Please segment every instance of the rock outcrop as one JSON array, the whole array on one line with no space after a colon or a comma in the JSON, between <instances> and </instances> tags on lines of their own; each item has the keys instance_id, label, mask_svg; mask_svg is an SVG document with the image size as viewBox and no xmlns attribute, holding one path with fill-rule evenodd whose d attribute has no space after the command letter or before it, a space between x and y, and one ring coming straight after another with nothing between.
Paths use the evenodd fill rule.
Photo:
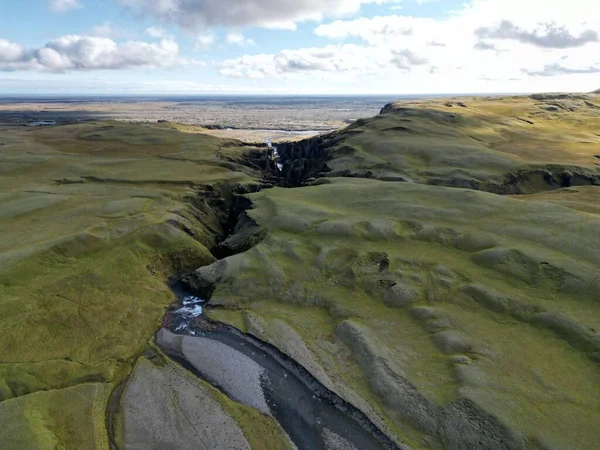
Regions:
<instances>
[{"instance_id":1,"label":"rock outcrop","mask_svg":"<svg viewBox=\"0 0 600 450\"><path fill-rule=\"evenodd\" d=\"M336 334L352 351L372 388L382 399L387 406L426 434L433 435L446 450L465 450L479 448L493 450L524 450L526 446L522 438L513 432L496 418L486 412L469 398L461 397L444 406L440 407L418 391L406 378L401 368L392 362L393 358L386 354L385 348L367 329L352 321L346 321L337 326ZM470 351L472 346L458 333L446 332L440 341L444 351L452 353Z\"/></svg>"}]
</instances>

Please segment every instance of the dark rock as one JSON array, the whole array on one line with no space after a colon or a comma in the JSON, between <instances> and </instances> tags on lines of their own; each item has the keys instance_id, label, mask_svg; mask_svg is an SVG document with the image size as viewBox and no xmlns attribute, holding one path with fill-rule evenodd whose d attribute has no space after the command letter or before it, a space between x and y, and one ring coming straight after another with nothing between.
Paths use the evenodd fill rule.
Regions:
<instances>
[{"instance_id":1,"label":"dark rock","mask_svg":"<svg viewBox=\"0 0 600 450\"><path fill-rule=\"evenodd\" d=\"M405 377L400 367L395 365L383 346L377 341L365 327L350 321L346 321L337 326L336 334L351 350L374 391L390 409L412 423L420 431L439 441L445 450L525 450L523 439L494 417L485 411L469 398L461 397L441 408L418 391ZM430 448L438 448L437 443L431 441Z\"/></svg>"},{"instance_id":2,"label":"dark rock","mask_svg":"<svg viewBox=\"0 0 600 450\"><path fill-rule=\"evenodd\" d=\"M202 267L183 278L183 283L195 294L201 298L209 300L217 285L223 279L227 265L226 260L221 260L211 265Z\"/></svg>"},{"instance_id":3,"label":"dark rock","mask_svg":"<svg viewBox=\"0 0 600 450\"><path fill-rule=\"evenodd\" d=\"M521 450L526 448L522 438L515 434L497 419L484 411L470 399L462 398L444 407L441 413L439 435L445 449L450 450L474 450L478 449L493 450Z\"/></svg>"}]
</instances>

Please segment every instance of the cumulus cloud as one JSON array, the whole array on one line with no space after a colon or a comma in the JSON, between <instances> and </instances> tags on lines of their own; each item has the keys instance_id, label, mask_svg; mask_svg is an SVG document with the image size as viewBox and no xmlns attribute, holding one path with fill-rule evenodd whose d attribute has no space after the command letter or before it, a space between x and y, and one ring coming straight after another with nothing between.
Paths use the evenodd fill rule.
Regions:
<instances>
[{"instance_id":1,"label":"cumulus cloud","mask_svg":"<svg viewBox=\"0 0 600 450\"><path fill-rule=\"evenodd\" d=\"M348 21L338 20L331 23L318 26L314 32L319 36L337 39L344 39L350 37L358 37L371 44L379 44L393 39L397 41L403 38L412 36L416 27L420 28L435 25L435 20L431 19L421 19L405 16L392 15L390 16L378 16L371 18L364 17Z\"/></svg>"},{"instance_id":2,"label":"cumulus cloud","mask_svg":"<svg viewBox=\"0 0 600 450\"><path fill-rule=\"evenodd\" d=\"M600 17L590 15L590 0L527 0L472 0L445 17L429 18L394 15L331 21L315 28L316 35L338 41L345 41L358 38L363 42L364 46L380 53L387 51L392 55L389 62L391 66L404 72L403 77L437 74L445 82L450 79L473 80L521 81L528 78L522 75L550 77L593 74L596 66L590 64L590 56L600 54ZM561 60L561 64L554 64L564 52L569 55L568 60Z\"/></svg>"},{"instance_id":3,"label":"cumulus cloud","mask_svg":"<svg viewBox=\"0 0 600 450\"><path fill-rule=\"evenodd\" d=\"M187 32L197 49L205 49L215 44L214 28L231 30L222 42L244 47L246 55L214 63L224 76L244 78L270 78L262 85L313 88L324 87L326 81L333 90L345 86L354 91L390 91L398 89L426 92L433 90L451 92L483 91L556 90L569 84L589 88L586 80L593 81L600 64L600 16L590 13L590 0L468 0L446 15L440 14L433 18L405 16L401 13L368 18L342 16L357 11L366 4L402 4L395 0L117 0L130 6L133 11L156 21L149 31L155 43L117 43L92 45L88 56L52 42L39 49L29 50L9 41L0 41L0 71L21 69L50 71L89 70L95 68L144 67L168 67L185 63L171 37L163 33L162 28L182 27ZM320 20L313 32L325 42L310 48L291 48L256 55L247 38L246 26L294 29L299 21ZM116 39L109 27L98 27L91 34L99 37ZM243 85L260 86L253 80L238 80ZM125 49L127 45L141 47L135 53Z\"/></svg>"},{"instance_id":4,"label":"cumulus cloud","mask_svg":"<svg viewBox=\"0 0 600 450\"><path fill-rule=\"evenodd\" d=\"M215 35L211 33L209 33L198 36L195 41L195 49L198 50L205 50L211 47L216 41Z\"/></svg>"},{"instance_id":5,"label":"cumulus cloud","mask_svg":"<svg viewBox=\"0 0 600 450\"><path fill-rule=\"evenodd\" d=\"M475 50L487 51L489 50L494 51L498 51L498 49L495 45L485 41L478 41L474 46Z\"/></svg>"},{"instance_id":6,"label":"cumulus cloud","mask_svg":"<svg viewBox=\"0 0 600 450\"><path fill-rule=\"evenodd\" d=\"M130 30L115 26L112 22L108 21L100 25L95 26L89 31L89 36L103 37L112 39L123 38L131 38L135 36L135 33Z\"/></svg>"},{"instance_id":7,"label":"cumulus cloud","mask_svg":"<svg viewBox=\"0 0 600 450\"><path fill-rule=\"evenodd\" d=\"M124 4L140 10L164 23L175 24L189 31L195 32L211 27L220 26L241 27L249 25L272 28L295 29L295 22L309 20L320 20L325 17L335 17L358 12L363 4L374 3L378 4L389 3L397 3L401 0L230 0L226 1L220 0L119 0Z\"/></svg>"},{"instance_id":8,"label":"cumulus cloud","mask_svg":"<svg viewBox=\"0 0 600 450\"><path fill-rule=\"evenodd\" d=\"M78 9L82 8L82 7L78 0L49 0L49 4L51 9L56 12L66 12L74 9Z\"/></svg>"},{"instance_id":9,"label":"cumulus cloud","mask_svg":"<svg viewBox=\"0 0 600 450\"><path fill-rule=\"evenodd\" d=\"M20 45L11 42L5 39L0 39L0 65L4 61L15 61L21 58L23 53L23 49Z\"/></svg>"},{"instance_id":10,"label":"cumulus cloud","mask_svg":"<svg viewBox=\"0 0 600 450\"><path fill-rule=\"evenodd\" d=\"M323 48L311 48L295 50L286 50L274 56L274 62L276 70L281 73L301 72L310 71L321 71L326 72L331 71L335 72L364 69L366 60L364 51L361 47L349 45L340 47L330 46Z\"/></svg>"},{"instance_id":11,"label":"cumulus cloud","mask_svg":"<svg viewBox=\"0 0 600 450\"><path fill-rule=\"evenodd\" d=\"M390 15L348 20L339 20L319 26L314 30L317 35L337 40L357 37L365 43L365 47L373 49L382 54L387 54L387 60L384 66L405 72L420 70L425 73L436 73L453 70L459 60L464 57L462 51L456 52L457 46L466 47L465 43L473 40L471 32L464 27L458 27L450 20L439 20L428 18L417 18L408 16ZM432 67L423 67L431 62Z\"/></svg>"},{"instance_id":12,"label":"cumulus cloud","mask_svg":"<svg viewBox=\"0 0 600 450\"><path fill-rule=\"evenodd\" d=\"M523 72L531 76L538 76L549 77L562 75L583 74L591 74L600 73L600 64L592 65L587 67L579 68L572 68L566 67L558 63L552 63L554 64L545 65L542 70L530 70L524 69Z\"/></svg>"},{"instance_id":13,"label":"cumulus cloud","mask_svg":"<svg viewBox=\"0 0 600 450\"><path fill-rule=\"evenodd\" d=\"M277 71L274 65L275 56L271 54L259 54L257 55L245 55L241 57L224 61L221 65L220 73L225 76L240 78L264 78L269 75L276 75Z\"/></svg>"},{"instance_id":14,"label":"cumulus cloud","mask_svg":"<svg viewBox=\"0 0 600 450\"><path fill-rule=\"evenodd\" d=\"M256 45L255 40L247 38L241 33L237 32L231 32L226 35L225 41L229 44L244 47Z\"/></svg>"},{"instance_id":15,"label":"cumulus cloud","mask_svg":"<svg viewBox=\"0 0 600 450\"><path fill-rule=\"evenodd\" d=\"M321 48L307 48L291 50L284 50L276 54L245 55L239 58L231 59L224 62L221 68L221 74L234 77L263 78L267 76L283 76L294 74L311 72L332 73L355 72L364 72L375 71L379 67L389 66L390 54L387 52L376 52L368 47L349 44L337 46L331 45Z\"/></svg>"},{"instance_id":16,"label":"cumulus cloud","mask_svg":"<svg viewBox=\"0 0 600 450\"><path fill-rule=\"evenodd\" d=\"M474 31L479 38L486 39L502 39L513 40L546 48L564 49L583 46L590 43L599 41L599 36L596 31L589 29L583 31L577 35L572 34L565 26L559 26L555 23L551 23L541 24L532 30L526 30L514 25L511 21L505 20L498 25L491 27L481 27Z\"/></svg>"},{"instance_id":17,"label":"cumulus cloud","mask_svg":"<svg viewBox=\"0 0 600 450\"><path fill-rule=\"evenodd\" d=\"M93 36L70 35L61 37L47 43L44 47L37 49L27 49L22 46L4 39L0 39L0 71L8 71L27 70L31 71L58 72L110 69L118 70L142 67L153 68L165 68L194 62L180 57L178 45L173 41L164 39L157 43L149 43L133 41L118 43L108 38Z\"/></svg>"},{"instance_id":18,"label":"cumulus cloud","mask_svg":"<svg viewBox=\"0 0 600 450\"><path fill-rule=\"evenodd\" d=\"M145 30L145 33L150 36L156 38L161 38L166 37L168 36L167 32L163 28L155 26L151 26Z\"/></svg>"},{"instance_id":19,"label":"cumulus cloud","mask_svg":"<svg viewBox=\"0 0 600 450\"><path fill-rule=\"evenodd\" d=\"M424 65L428 63L427 59L419 56L407 49L399 51L394 51L392 52L394 55L391 61L393 65L400 69L405 70L410 70L414 66L419 66Z\"/></svg>"}]
</instances>

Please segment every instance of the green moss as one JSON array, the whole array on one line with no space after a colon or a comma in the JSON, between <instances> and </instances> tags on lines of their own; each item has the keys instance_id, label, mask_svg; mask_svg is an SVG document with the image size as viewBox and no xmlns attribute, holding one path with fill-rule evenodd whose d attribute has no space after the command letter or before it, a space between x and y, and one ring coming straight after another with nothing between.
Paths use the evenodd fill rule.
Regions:
<instances>
[{"instance_id":1,"label":"green moss","mask_svg":"<svg viewBox=\"0 0 600 450\"><path fill-rule=\"evenodd\" d=\"M595 132L600 124L600 117L589 96L572 96L564 99L536 99L528 97L437 99L398 102L385 108L384 113L375 118L359 121L340 133L343 138L332 150L333 159L328 163L334 173L348 172L380 179L397 179L401 177L425 183L471 187L476 186L495 192L501 191L504 175L551 164L572 166L573 171L598 175L595 157L598 139ZM542 176L519 180L522 192L536 192L550 188ZM558 111L550 114L544 108L558 104L562 105ZM573 184L590 184L589 181L577 180Z\"/></svg>"},{"instance_id":2,"label":"green moss","mask_svg":"<svg viewBox=\"0 0 600 450\"><path fill-rule=\"evenodd\" d=\"M167 277L215 261L206 247L213 245L218 224L210 213L192 206L200 186L216 183L241 183L251 181L244 173L233 173L215 156L221 141L213 137L180 133L155 126L108 122L79 124L43 129L2 126L3 143L0 165L11 170L0 170L0 284L0 400L11 406L23 398L31 421L44 421L48 412L34 400L56 392L76 392L90 382L118 384L130 370L135 357L141 353L161 323L165 308L175 300L165 283ZM44 442L39 448L77 448L73 442L89 434L81 420L58 422L75 414L79 396L66 394L52 406L57 429L20 427L23 443ZM4 417L12 421L12 409ZM87 443L78 448L92 448Z\"/></svg>"},{"instance_id":3,"label":"green moss","mask_svg":"<svg viewBox=\"0 0 600 450\"><path fill-rule=\"evenodd\" d=\"M290 440L274 418L264 415L252 408L233 401L223 394L211 386L206 384L210 391L213 398L220 403L226 411L235 420L242 430L252 449L259 450L291 450L293 447Z\"/></svg>"},{"instance_id":4,"label":"green moss","mask_svg":"<svg viewBox=\"0 0 600 450\"><path fill-rule=\"evenodd\" d=\"M232 306L232 310L211 310L209 315L245 330L242 310L256 314L268 322L282 320L293 326L332 381L355 391L391 429L418 449L424 437L397 417L374 391L350 351L336 338L335 328L342 320L354 319L370 330L406 379L439 406L465 394L533 442L550 440L560 447L590 448L598 439L599 383L592 331L600 329L600 298L597 187L573 188L513 198L479 192L407 183L331 178L330 184L291 190L274 188L250 196L256 207L248 213L268 232L266 239L229 266L228 278L216 290L213 300ZM143 352L172 298L164 278L215 261L210 252L218 220L197 193L204 186L222 186L256 182L238 163L243 150L234 142L197 134L189 127L90 122L40 129L1 127L4 144L0 158L0 356L0 410L12 433L0 438L9 448L103 448L106 390L123 380L137 356ZM598 172L595 146L600 118L584 97L463 99L464 107L447 107L456 100L427 100L390 106L378 119L360 121L341 133L329 164L334 173L347 171L383 179L407 178L427 183L478 186L493 190L506 174L556 163L593 178ZM254 448L285 448L288 444L276 422L212 392L239 422ZM495 310L462 294L465 286L475 283L526 303L532 311L547 311L551 317L523 320L514 310ZM467 355L447 355L439 347L439 330L461 334L473 344ZM426 306L448 315L447 320L417 321L410 312L414 306ZM540 173L520 182L523 193L549 189ZM395 301L391 287L404 286L411 294ZM562 102L558 112L548 111L549 103ZM582 174L573 184L590 183Z\"/></svg>"},{"instance_id":5,"label":"green moss","mask_svg":"<svg viewBox=\"0 0 600 450\"><path fill-rule=\"evenodd\" d=\"M71 388L37 393L5 401L0 403L0 413L3 425L0 429L0 440L5 448L16 449L62 448L66 450L93 449L104 449L108 446L104 421L104 407L107 401L108 389L106 384L82 384Z\"/></svg>"},{"instance_id":6,"label":"green moss","mask_svg":"<svg viewBox=\"0 0 600 450\"><path fill-rule=\"evenodd\" d=\"M546 331L508 319L501 314L489 312L483 313L465 305L445 304L444 308L454 317L459 318L461 328L477 339L484 348L494 349L494 357L482 357L476 361L475 366L487 375L482 384L473 388L472 395L485 405L488 410L502 417L515 429L530 435L549 435L561 442L564 448L592 448L600 438L599 429L588 425L600 419L600 395L598 388L600 381L597 365Z\"/></svg>"},{"instance_id":7,"label":"green moss","mask_svg":"<svg viewBox=\"0 0 600 450\"><path fill-rule=\"evenodd\" d=\"M244 321L243 312L238 310L216 309L205 309L205 316L210 319L216 321L228 324L234 327L243 332L247 332L246 326Z\"/></svg>"},{"instance_id":8,"label":"green moss","mask_svg":"<svg viewBox=\"0 0 600 450\"><path fill-rule=\"evenodd\" d=\"M251 195L257 207L249 213L270 231L266 239L230 268L229 277L214 293L215 298L242 307L268 321L283 320L297 330L313 355L334 382L351 388L376 409L390 427L410 443L420 442L422 435L400 420L374 392L351 353L341 347L334 333L335 325L348 318L358 320L371 330L410 383L441 407L468 393L477 403L533 440L540 436L570 435L570 425L587 435L581 442L598 440L594 428L598 397L592 390L598 383L594 362L569 345L569 340L536 322L518 324L511 314L497 314L460 294L464 286L477 281L509 297L521 298L540 311L562 314L576 324L598 329L600 312L594 287L600 262L595 234L600 222L596 216L561 206L509 198L485 193L412 184L350 179L332 179L331 184L294 190L274 189ZM457 368L452 355L444 354L435 335L440 330L459 333L472 343L471 365ZM389 307L384 300L388 288L400 282L416 290L411 303L403 307ZM409 310L416 306L430 306L447 312L449 319L428 325L416 321ZM555 401L569 404L564 410L581 421L574 425L553 406ZM517 417L529 416L517 426ZM387 263L381 265L384 253Z\"/></svg>"},{"instance_id":9,"label":"green moss","mask_svg":"<svg viewBox=\"0 0 600 450\"><path fill-rule=\"evenodd\" d=\"M117 372L119 364L116 360L112 359L90 366L67 360L53 360L36 363L6 364L0 365L0 401L29 394L38 391L66 388L72 385L93 382L107 383L113 379Z\"/></svg>"}]
</instances>

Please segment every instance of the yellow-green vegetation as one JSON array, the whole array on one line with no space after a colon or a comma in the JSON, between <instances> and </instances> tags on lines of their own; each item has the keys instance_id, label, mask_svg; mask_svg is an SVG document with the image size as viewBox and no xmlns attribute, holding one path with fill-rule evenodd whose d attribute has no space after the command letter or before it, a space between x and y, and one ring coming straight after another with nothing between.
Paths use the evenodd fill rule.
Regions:
<instances>
[{"instance_id":1,"label":"yellow-green vegetation","mask_svg":"<svg viewBox=\"0 0 600 450\"><path fill-rule=\"evenodd\" d=\"M131 365L160 325L166 307L175 300L164 282L168 276L215 261L208 249L213 246L219 222L201 189L220 183L243 184L252 180L242 172L231 172L216 156L224 141L207 136L186 134L156 126L108 122L86 123L40 129L3 125L0 132L0 254L0 400L3 432L14 434L15 442L2 435L3 448L106 448L106 431L89 432L92 422L104 423L104 409L101 399L131 371Z\"/></svg>"},{"instance_id":2,"label":"yellow-green vegetation","mask_svg":"<svg viewBox=\"0 0 600 450\"><path fill-rule=\"evenodd\" d=\"M357 122L341 133L344 138L332 149L333 159L330 163L333 173L349 173L386 180L405 179L434 184L481 189L505 194L537 192L552 183L557 186L591 184L590 179L598 179L598 159L600 140L600 102L597 96L559 94L524 97L438 99L400 102L388 105L377 118ZM547 173L554 168L554 180L549 180ZM563 165L565 170L556 170Z\"/></svg>"},{"instance_id":3,"label":"yellow-green vegetation","mask_svg":"<svg viewBox=\"0 0 600 450\"><path fill-rule=\"evenodd\" d=\"M365 363L355 359L361 353L340 336L340 325L349 319L369 330L370 338L384 354L372 358L384 358L427 399L440 408L463 397L471 400L524 437L531 444L542 442L561 448L594 448L600 437L597 424L600 419L600 336L595 330L600 329L600 242L598 238L599 216L563 206L558 202L538 201L445 187L355 179L332 179L330 184L291 190L277 188L250 195L256 207L249 214L269 231L266 239L252 250L229 259L212 301L244 309L270 322L279 318L294 327L341 394L348 387L375 406L388 425L416 448L423 444L419 420L388 399L394 394L377 392L377 375L365 373Z\"/></svg>"},{"instance_id":4,"label":"yellow-green vegetation","mask_svg":"<svg viewBox=\"0 0 600 450\"><path fill-rule=\"evenodd\" d=\"M118 425L115 436L119 448L216 448L264 449L269 450L292 450L289 440L275 419L264 415L252 408L233 401L217 389L176 364L158 350L150 348L145 356L139 358L120 400Z\"/></svg>"},{"instance_id":5,"label":"yellow-green vegetation","mask_svg":"<svg viewBox=\"0 0 600 450\"><path fill-rule=\"evenodd\" d=\"M214 309L205 312L205 315L210 319L214 321L222 322L230 324L239 330L243 332L248 332L244 321L243 313L239 310L221 309Z\"/></svg>"},{"instance_id":6,"label":"yellow-green vegetation","mask_svg":"<svg viewBox=\"0 0 600 450\"><path fill-rule=\"evenodd\" d=\"M582 187L570 188L552 191L546 191L534 194L518 196L514 197L523 200L528 200L555 203L572 209L591 214L600 215L600 189L597 187Z\"/></svg>"},{"instance_id":7,"label":"yellow-green vegetation","mask_svg":"<svg viewBox=\"0 0 600 450\"><path fill-rule=\"evenodd\" d=\"M276 450L290 450L293 448L289 439L285 433L274 418L262 414L253 408L241 404L233 401L216 389L205 382L202 382L211 395L237 423L243 431L246 438L253 449Z\"/></svg>"},{"instance_id":8,"label":"yellow-green vegetation","mask_svg":"<svg viewBox=\"0 0 600 450\"><path fill-rule=\"evenodd\" d=\"M0 440L4 449L50 449L63 448L89 450L98 450L108 448L108 443L104 418L104 408L109 393L109 386L105 384L87 383L64 389L39 392L14 399L6 400L0 403L0 415L2 422L0 429Z\"/></svg>"},{"instance_id":9,"label":"yellow-green vegetation","mask_svg":"<svg viewBox=\"0 0 600 450\"><path fill-rule=\"evenodd\" d=\"M124 413L110 393L127 379L125 395L152 391L156 398L175 397L152 383L178 377L179 399L190 389L209 395L236 422L253 448L283 448L289 444L275 422L209 388L174 363L148 357L148 344L174 297L165 284L166 278L207 265L190 278L211 274L206 286L218 280L208 315L272 343L303 365L321 382L366 413L377 426L415 448L477 448L475 442L512 442L500 448L543 450L596 448L600 438L600 179L600 102L595 94L430 100L391 104L379 115L324 138L330 172L312 186L295 189L271 188L247 196L255 206L246 213L263 229L259 234L247 220L239 227L230 249L246 248L244 241L264 239L251 249L216 263L211 251L227 220L223 205L232 198L232 186L254 184L248 191L256 192L260 174L237 163L244 149L239 142L200 134L197 128L168 123L155 125L91 122L41 128L0 125L0 418L0 442L7 448L107 449L106 408L117 418L116 433L119 440ZM316 140L294 147L298 157L309 157ZM141 405L149 399L140 394L131 405ZM482 440L474 429L490 434L490 441ZM511 430L507 439L499 430Z\"/></svg>"}]
</instances>

